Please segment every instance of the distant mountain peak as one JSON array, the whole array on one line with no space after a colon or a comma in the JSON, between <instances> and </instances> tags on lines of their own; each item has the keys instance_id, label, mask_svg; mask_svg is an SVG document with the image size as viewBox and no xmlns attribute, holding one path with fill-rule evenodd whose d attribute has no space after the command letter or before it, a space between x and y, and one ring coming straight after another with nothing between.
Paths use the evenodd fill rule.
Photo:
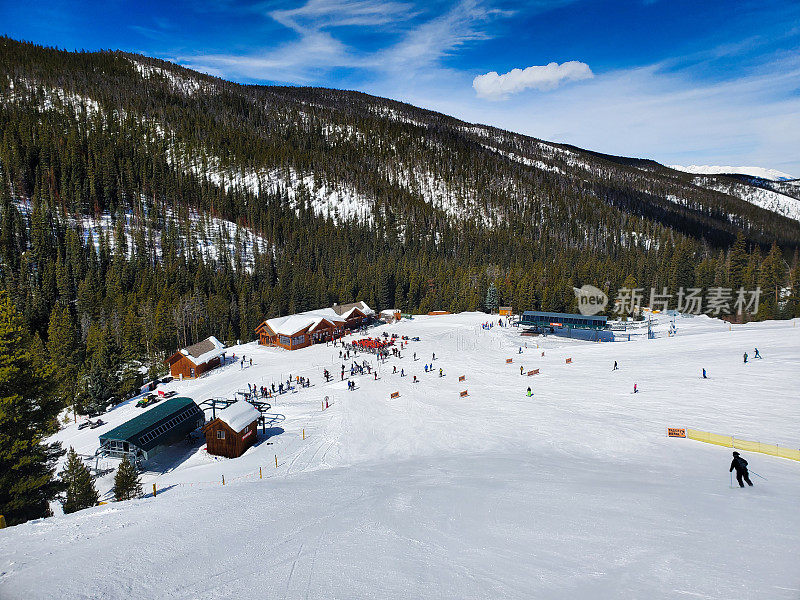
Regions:
<instances>
[{"instance_id":1,"label":"distant mountain peak","mask_svg":"<svg viewBox=\"0 0 800 600\"><path fill-rule=\"evenodd\" d=\"M668 165L670 168L681 171L696 174L712 175L717 174L740 174L775 181L782 181L796 179L792 175L773 169L751 166L727 166L705 165L691 165L687 166L677 165Z\"/></svg>"}]
</instances>

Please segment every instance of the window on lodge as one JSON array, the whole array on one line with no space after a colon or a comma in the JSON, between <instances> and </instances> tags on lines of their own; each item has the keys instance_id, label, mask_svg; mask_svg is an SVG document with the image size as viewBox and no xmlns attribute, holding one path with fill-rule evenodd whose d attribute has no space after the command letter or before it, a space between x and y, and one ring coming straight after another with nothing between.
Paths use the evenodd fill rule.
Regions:
<instances>
[{"instance_id":1,"label":"window on lodge","mask_svg":"<svg viewBox=\"0 0 800 600\"><path fill-rule=\"evenodd\" d=\"M280 334L279 339L280 343L284 345L291 345L291 338L287 336L281 335Z\"/></svg>"},{"instance_id":2,"label":"window on lodge","mask_svg":"<svg viewBox=\"0 0 800 600\"><path fill-rule=\"evenodd\" d=\"M302 344L305 342L305 335L301 335L296 338L293 338L293 345L297 345Z\"/></svg>"},{"instance_id":3,"label":"window on lodge","mask_svg":"<svg viewBox=\"0 0 800 600\"><path fill-rule=\"evenodd\" d=\"M217 430L217 439L225 439L225 431L223 430Z\"/></svg>"}]
</instances>

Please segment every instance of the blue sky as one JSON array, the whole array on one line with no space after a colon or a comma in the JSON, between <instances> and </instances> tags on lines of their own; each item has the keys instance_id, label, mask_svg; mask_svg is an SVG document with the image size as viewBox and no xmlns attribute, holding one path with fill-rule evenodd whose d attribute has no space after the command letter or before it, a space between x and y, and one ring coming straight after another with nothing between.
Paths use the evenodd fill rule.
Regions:
<instances>
[{"instance_id":1,"label":"blue sky","mask_svg":"<svg viewBox=\"0 0 800 600\"><path fill-rule=\"evenodd\" d=\"M322 86L356 90L398 99L465 119L604 152L652 158L666 164L752 165L778 169L800 177L800 3L795 0L726 1L640 0L605 2L590 0L531 1L304 0L297 2L176 1L86 1L42 0L33 4L0 0L0 31L12 37L70 49L120 49L163 58L238 82Z\"/></svg>"}]
</instances>

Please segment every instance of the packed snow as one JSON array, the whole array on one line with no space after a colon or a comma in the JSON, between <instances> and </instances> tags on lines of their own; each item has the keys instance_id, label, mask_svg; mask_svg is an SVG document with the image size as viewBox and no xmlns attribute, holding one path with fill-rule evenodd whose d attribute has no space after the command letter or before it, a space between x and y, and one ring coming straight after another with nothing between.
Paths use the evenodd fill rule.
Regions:
<instances>
[{"instance_id":1,"label":"packed snow","mask_svg":"<svg viewBox=\"0 0 800 600\"><path fill-rule=\"evenodd\" d=\"M737 166L691 165L687 166L677 165L668 165L669 168L689 173L710 175L717 174L741 174L776 181L796 179L795 177L787 173L772 169L750 166Z\"/></svg>"},{"instance_id":2,"label":"packed snow","mask_svg":"<svg viewBox=\"0 0 800 600\"><path fill-rule=\"evenodd\" d=\"M152 459L143 475L146 498L103 506L0 530L0 598L20 598L230 598L247 595L287 598L746 598L797 599L800 594L800 511L800 462L745 452L755 487L740 489L728 476L731 449L666 436L666 427L688 427L796 448L800 445L800 320L733 325L708 317L676 318L677 336L665 336L669 321L662 316L653 340L634 327L631 342L589 343L558 337L521 337L515 327L483 329L486 314L468 314L424 316L369 330L421 338L380 366L369 353L357 356L379 368L379 379L357 374L353 392L341 378L340 347L321 345L291 352L248 344L231 348L238 358L194 381L174 381L159 388L195 398L234 397L238 390L309 376L312 386L273 399L266 434L238 460L209 456L202 441L181 443ZM101 416L109 423L93 431L68 425L54 437L85 455L95 452L100 434L142 412L133 399ZM112 474L98 480L100 492L108 499ZM758 347L763 358L743 363L743 353ZM335 380L324 384L324 368L332 370Z\"/></svg>"}]
</instances>

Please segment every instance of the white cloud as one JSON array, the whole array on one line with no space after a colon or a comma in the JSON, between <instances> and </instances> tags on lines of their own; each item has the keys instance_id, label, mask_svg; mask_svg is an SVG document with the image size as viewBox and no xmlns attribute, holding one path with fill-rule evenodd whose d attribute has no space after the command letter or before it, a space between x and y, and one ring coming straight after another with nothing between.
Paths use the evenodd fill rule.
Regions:
<instances>
[{"instance_id":1,"label":"white cloud","mask_svg":"<svg viewBox=\"0 0 800 600\"><path fill-rule=\"evenodd\" d=\"M460 0L442 12L439 6L417 9L413 3L388 0L309 0L297 8L265 11L261 6L258 13L291 32L295 38L278 45L242 53L212 53L177 57L182 65L206 72L225 71L230 78L306 84L320 83L332 69L344 68L360 72L361 81L401 77L405 81L436 80L445 69L440 62L468 43L491 38L484 28L491 20L511 16L513 11L493 8L483 0ZM385 38L385 43L376 49L366 50L359 48L360 38L373 36L378 30ZM348 36L343 30L349 28Z\"/></svg>"},{"instance_id":2,"label":"white cloud","mask_svg":"<svg viewBox=\"0 0 800 600\"><path fill-rule=\"evenodd\" d=\"M554 62L541 66L531 66L524 69L515 68L507 73L500 75L494 71L475 77L473 81L473 86L478 96L490 99L503 99L512 94L518 93L527 89L550 90L555 89L565 82L589 79L595 77L588 64L578 61L569 61L561 64Z\"/></svg>"},{"instance_id":3,"label":"white cloud","mask_svg":"<svg viewBox=\"0 0 800 600\"><path fill-rule=\"evenodd\" d=\"M640 67L604 72L578 86L563 86L547 94L513 96L503 103L487 103L469 88L470 77L465 74L459 79L455 76L409 93L401 84L393 88L370 88L370 92L395 98L460 118L466 121L491 125L543 139L616 155L652 158L664 164L686 164L759 165L800 176L797 142L800 138L800 97L797 93L797 83L800 79L800 54L764 57L747 72L725 79L706 80L694 68L675 70L661 63Z\"/></svg>"}]
</instances>

